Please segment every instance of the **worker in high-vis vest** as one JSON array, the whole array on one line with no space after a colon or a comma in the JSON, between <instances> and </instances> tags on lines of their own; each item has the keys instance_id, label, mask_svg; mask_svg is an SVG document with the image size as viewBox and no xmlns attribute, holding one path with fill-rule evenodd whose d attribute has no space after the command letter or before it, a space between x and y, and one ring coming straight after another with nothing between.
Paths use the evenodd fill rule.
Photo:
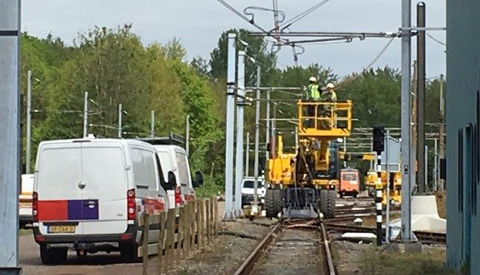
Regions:
<instances>
[{"instance_id":1,"label":"worker in high-vis vest","mask_svg":"<svg viewBox=\"0 0 480 275\"><path fill-rule=\"evenodd\" d=\"M312 77L309 78L309 84L307 88L305 90L305 94L304 101L309 102L314 102L319 101L321 100L321 96L317 82L316 78L312 76ZM306 119L305 123L307 127L313 127L314 125L314 119L311 118L315 116L315 106L313 105L308 105L306 109L306 113L309 118L310 119Z\"/></svg>"},{"instance_id":2,"label":"worker in high-vis vest","mask_svg":"<svg viewBox=\"0 0 480 275\"><path fill-rule=\"evenodd\" d=\"M318 101L321 99L321 95L318 89L319 87L317 83L317 79L316 78L312 76L309 80L309 85L306 90L306 94L305 97L306 101Z\"/></svg>"},{"instance_id":3,"label":"worker in high-vis vest","mask_svg":"<svg viewBox=\"0 0 480 275\"><path fill-rule=\"evenodd\" d=\"M328 104L330 105L324 105L324 107L320 112L321 116L323 117L327 117L333 120L330 121L322 120L321 124L322 128L327 128L336 127L336 116L335 111L336 109L334 105ZM321 89L325 91L321 93L321 100L326 102L333 103L337 101L337 96L335 91L334 90L335 87L333 83L328 83L326 87L326 89Z\"/></svg>"}]
</instances>

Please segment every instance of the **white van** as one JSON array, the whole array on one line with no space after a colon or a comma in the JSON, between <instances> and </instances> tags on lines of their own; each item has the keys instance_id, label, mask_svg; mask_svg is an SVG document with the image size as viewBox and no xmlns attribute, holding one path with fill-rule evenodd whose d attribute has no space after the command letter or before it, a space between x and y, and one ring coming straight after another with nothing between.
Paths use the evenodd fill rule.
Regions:
<instances>
[{"instance_id":1,"label":"white van","mask_svg":"<svg viewBox=\"0 0 480 275\"><path fill-rule=\"evenodd\" d=\"M203 185L203 176L200 172L196 172L194 180L192 177L187 154L185 149L175 144L171 144L176 141L171 137L166 138L152 138L140 139L153 145L161 162L161 166L164 168L163 172L165 178L168 178L167 172L172 171L177 179L177 189L168 192L170 203L170 207L173 208L182 205L187 202L195 200L195 192L194 187L198 187Z\"/></svg>"},{"instance_id":2,"label":"white van","mask_svg":"<svg viewBox=\"0 0 480 275\"><path fill-rule=\"evenodd\" d=\"M138 249L142 231L137 225L137 217L143 213L158 213L169 208L168 197L165 190L177 186L175 182L165 183L159 160L153 147L149 144L136 140L112 139L79 139L77 140L62 140L41 142L38 149L34 183L33 203L34 237L40 248L41 259L44 264L56 264L64 262L67 257L67 249L77 250L77 256L84 256L88 253L95 253L99 251L119 251L124 261L137 261ZM156 236L156 231L152 235L152 241Z\"/></svg>"}]
</instances>

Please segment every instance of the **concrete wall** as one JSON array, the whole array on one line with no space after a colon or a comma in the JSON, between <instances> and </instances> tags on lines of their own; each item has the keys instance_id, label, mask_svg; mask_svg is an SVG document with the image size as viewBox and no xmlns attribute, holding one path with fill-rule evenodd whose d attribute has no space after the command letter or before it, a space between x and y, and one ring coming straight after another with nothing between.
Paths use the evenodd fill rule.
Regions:
<instances>
[{"instance_id":1,"label":"concrete wall","mask_svg":"<svg viewBox=\"0 0 480 275\"><path fill-rule=\"evenodd\" d=\"M459 271L471 258L471 274L480 274L480 222L476 212L479 208L480 202L477 191L478 180L474 180L479 171L472 171L475 166L472 161L471 153L474 147L472 141L468 139L466 127L471 123L474 127L477 122L476 107L477 91L479 87L480 49L480 0L447 0L447 39L448 43L447 52L447 79L446 102L447 142L446 156L447 160L447 190L448 194L447 209L447 265ZM463 153L464 157L463 169L459 170L459 132L463 133ZM478 205L472 202L479 201ZM471 227L471 232L467 229ZM463 189L461 185L463 180Z\"/></svg>"}]
</instances>

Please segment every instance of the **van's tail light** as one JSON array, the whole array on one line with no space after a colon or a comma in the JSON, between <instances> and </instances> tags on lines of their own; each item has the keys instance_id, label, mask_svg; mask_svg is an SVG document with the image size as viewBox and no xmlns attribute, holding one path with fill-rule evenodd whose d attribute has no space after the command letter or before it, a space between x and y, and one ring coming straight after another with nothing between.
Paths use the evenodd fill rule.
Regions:
<instances>
[{"instance_id":1,"label":"van's tail light","mask_svg":"<svg viewBox=\"0 0 480 275\"><path fill-rule=\"evenodd\" d=\"M38 194L37 192L33 192L32 195L32 210L33 222L38 222Z\"/></svg>"},{"instance_id":2,"label":"van's tail light","mask_svg":"<svg viewBox=\"0 0 480 275\"><path fill-rule=\"evenodd\" d=\"M135 220L136 216L136 214L135 189L131 189L127 191L127 214L128 220Z\"/></svg>"},{"instance_id":3,"label":"van's tail light","mask_svg":"<svg viewBox=\"0 0 480 275\"><path fill-rule=\"evenodd\" d=\"M177 186L175 189L175 206L177 207L181 206L183 201L181 195L181 191L180 187Z\"/></svg>"}]
</instances>

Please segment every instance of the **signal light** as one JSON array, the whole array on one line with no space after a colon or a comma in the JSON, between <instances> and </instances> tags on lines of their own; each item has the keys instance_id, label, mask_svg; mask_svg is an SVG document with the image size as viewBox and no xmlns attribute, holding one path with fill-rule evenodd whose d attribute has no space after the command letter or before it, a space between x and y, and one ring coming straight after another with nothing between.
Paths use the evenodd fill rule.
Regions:
<instances>
[{"instance_id":1,"label":"signal light","mask_svg":"<svg viewBox=\"0 0 480 275\"><path fill-rule=\"evenodd\" d=\"M383 127L379 126L375 126L373 129L373 151L377 152L377 154L379 154L384 151L384 147L385 131Z\"/></svg>"}]
</instances>

